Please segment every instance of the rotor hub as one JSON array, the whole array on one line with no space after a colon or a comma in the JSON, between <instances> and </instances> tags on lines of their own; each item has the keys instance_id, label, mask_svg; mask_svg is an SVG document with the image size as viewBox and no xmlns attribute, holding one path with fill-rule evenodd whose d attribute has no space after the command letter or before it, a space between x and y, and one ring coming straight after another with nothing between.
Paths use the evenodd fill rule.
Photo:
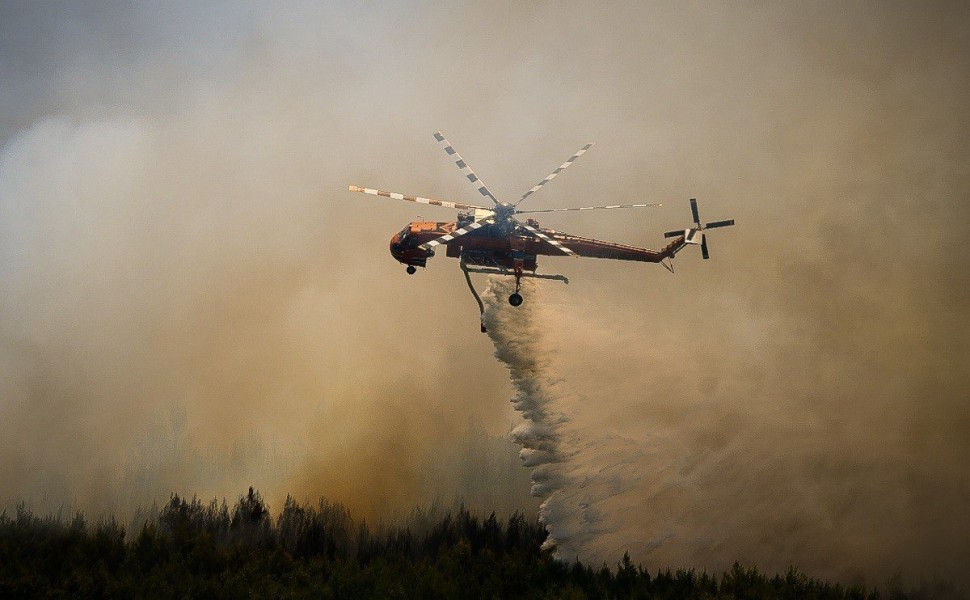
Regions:
<instances>
[{"instance_id":1,"label":"rotor hub","mask_svg":"<svg viewBox=\"0 0 970 600\"><path fill-rule=\"evenodd\" d=\"M511 219L516 211L514 206L510 204L504 203L500 203L495 206L494 210L497 218L503 220Z\"/></svg>"}]
</instances>

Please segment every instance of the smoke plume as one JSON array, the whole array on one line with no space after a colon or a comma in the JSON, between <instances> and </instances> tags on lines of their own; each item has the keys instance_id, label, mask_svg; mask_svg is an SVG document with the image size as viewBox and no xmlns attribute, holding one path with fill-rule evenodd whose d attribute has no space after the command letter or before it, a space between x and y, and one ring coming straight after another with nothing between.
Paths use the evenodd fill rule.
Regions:
<instances>
[{"instance_id":1,"label":"smoke plume","mask_svg":"<svg viewBox=\"0 0 970 600\"><path fill-rule=\"evenodd\" d=\"M347 193L349 183L459 202L482 200L431 138L441 129L499 199L512 202L588 141L597 146L523 205L528 210L662 201L659 211L541 214L542 227L655 248L666 231L690 225L689 197L698 197L702 221L736 218L738 226L709 234L711 261L690 248L677 256L675 276L654 265L541 257L539 270L569 275L569 286L542 282L516 313L504 304L492 319L528 318L538 341L508 335L507 353L536 348L535 364L551 430L519 430L519 437L552 436L525 457L547 476L544 514L562 551L614 564L626 549L643 566L723 570L739 559L770 571L794 566L821 577L881 583L898 570L907 580L938 575L970 584L970 434L970 169L970 8L966 2L584 3L387 3L331 2L106 2L0 2L0 504L28 500L36 510L124 511L178 493L230 499L253 484L275 510L288 492L300 499L324 495L371 519L457 495L486 511L534 510L538 505L507 431L524 419L505 398L521 394L479 327L457 264L441 254L413 277L387 254L388 239L411 220L453 220L452 211Z\"/></svg>"}]
</instances>

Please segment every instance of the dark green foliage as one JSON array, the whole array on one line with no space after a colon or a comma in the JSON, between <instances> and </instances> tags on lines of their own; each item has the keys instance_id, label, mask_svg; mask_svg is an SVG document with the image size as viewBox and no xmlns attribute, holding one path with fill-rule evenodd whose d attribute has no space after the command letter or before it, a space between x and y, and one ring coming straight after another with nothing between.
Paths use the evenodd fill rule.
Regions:
<instances>
[{"instance_id":1,"label":"dark green foliage","mask_svg":"<svg viewBox=\"0 0 970 600\"><path fill-rule=\"evenodd\" d=\"M562 563L540 548L547 535L542 525L517 513L504 523L493 513L483 520L462 507L437 519L417 510L408 525L372 531L365 522L356 522L343 506L321 500L317 506L303 506L288 496L275 522L260 494L251 488L230 510L224 502L204 505L195 497L190 502L173 494L168 503L131 538L113 519L90 526L79 513L68 523L49 517L36 517L21 503L14 519L0 514L0 598L50 597L213 598L265 597L280 598L491 598L794 599L879 599L879 592L818 581L791 569L783 576L768 577L739 563L719 577L690 570L659 570L653 577L626 554L614 568ZM925 584L908 594L894 585L890 598L964 598L962 591L941 583Z\"/></svg>"}]
</instances>

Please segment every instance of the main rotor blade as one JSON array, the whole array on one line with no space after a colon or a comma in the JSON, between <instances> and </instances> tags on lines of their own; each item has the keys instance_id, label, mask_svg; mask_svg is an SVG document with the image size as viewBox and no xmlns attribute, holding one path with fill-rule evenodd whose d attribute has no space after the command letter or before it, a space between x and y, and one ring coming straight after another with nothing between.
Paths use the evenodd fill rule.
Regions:
<instances>
[{"instance_id":1,"label":"main rotor blade","mask_svg":"<svg viewBox=\"0 0 970 600\"><path fill-rule=\"evenodd\" d=\"M690 200L691 213L695 223L699 226L700 224L699 214L696 199L692 198Z\"/></svg>"},{"instance_id":2,"label":"main rotor blade","mask_svg":"<svg viewBox=\"0 0 970 600\"><path fill-rule=\"evenodd\" d=\"M467 164L443 135L440 130L433 135L439 144L444 148L445 152L455 160L456 164L469 181L476 186L479 192L484 196L491 198L495 204L500 204L484 183Z\"/></svg>"},{"instance_id":3,"label":"main rotor blade","mask_svg":"<svg viewBox=\"0 0 970 600\"><path fill-rule=\"evenodd\" d=\"M726 220L709 223L704 225L704 229L710 229L729 226L734 226L735 222L734 218L729 220Z\"/></svg>"},{"instance_id":4,"label":"main rotor blade","mask_svg":"<svg viewBox=\"0 0 970 600\"><path fill-rule=\"evenodd\" d=\"M702 238L701 249L703 259L709 259L710 257L706 240L706 236L702 234Z\"/></svg>"},{"instance_id":5,"label":"main rotor blade","mask_svg":"<svg viewBox=\"0 0 970 600\"><path fill-rule=\"evenodd\" d=\"M418 203L439 206L461 210L491 210L486 208L468 204L449 202L385 191L367 188L362 188L357 186L351 185L348 191L355 192L359 192L367 194Z\"/></svg>"},{"instance_id":6,"label":"main rotor blade","mask_svg":"<svg viewBox=\"0 0 970 600\"><path fill-rule=\"evenodd\" d=\"M578 259L579 255L559 242L548 236L532 226L525 224L517 223L523 228L536 237L552 245L567 255L568 255Z\"/></svg>"},{"instance_id":7,"label":"main rotor blade","mask_svg":"<svg viewBox=\"0 0 970 600\"><path fill-rule=\"evenodd\" d=\"M515 211L516 214L524 214L547 213L555 212L578 211L601 209L620 209L637 208L658 207L662 207L663 203L654 203L652 204L611 205L569 208L546 209L542 210Z\"/></svg>"},{"instance_id":8,"label":"main rotor blade","mask_svg":"<svg viewBox=\"0 0 970 600\"><path fill-rule=\"evenodd\" d=\"M423 250L429 250L439 245L447 243L454 239L465 235L493 222L493 216L489 216L471 223L451 233L425 243L418 247Z\"/></svg>"},{"instance_id":9,"label":"main rotor blade","mask_svg":"<svg viewBox=\"0 0 970 600\"><path fill-rule=\"evenodd\" d=\"M555 170L546 177L527 192L517 201L512 206L516 206L543 186L554 178L560 173L571 165L576 159L582 155L592 147L595 143L589 143L584 146Z\"/></svg>"},{"instance_id":10,"label":"main rotor blade","mask_svg":"<svg viewBox=\"0 0 970 600\"><path fill-rule=\"evenodd\" d=\"M677 230L673 231L669 231L663 234L665 238L670 238L674 237L683 236L685 235L685 230Z\"/></svg>"}]
</instances>

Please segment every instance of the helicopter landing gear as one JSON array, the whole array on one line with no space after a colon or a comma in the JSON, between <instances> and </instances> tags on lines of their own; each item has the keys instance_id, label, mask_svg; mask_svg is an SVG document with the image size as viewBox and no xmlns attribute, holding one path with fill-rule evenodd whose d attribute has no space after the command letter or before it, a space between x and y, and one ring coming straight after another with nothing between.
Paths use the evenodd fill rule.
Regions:
<instances>
[{"instance_id":1,"label":"helicopter landing gear","mask_svg":"<svg viewBox=\"0 0 970 600\"><path fill-rule=\"evenodd\" d=\"M412 265L409 265L406 270L406 271L409 275L413 275L416 271L416 267Z\"/></svg>"},{"instance_id":2,"label":"helicopter landing gear","mask_svg":"<svg viewBox=\"0 0 970 600\"><path fill-rule=\"evenodd\" d=\"M509 302L512 306L516 307L522 304L523 300L522 296L517 292L516 292L509 296Z\"/></svg>"}]
</instances>

